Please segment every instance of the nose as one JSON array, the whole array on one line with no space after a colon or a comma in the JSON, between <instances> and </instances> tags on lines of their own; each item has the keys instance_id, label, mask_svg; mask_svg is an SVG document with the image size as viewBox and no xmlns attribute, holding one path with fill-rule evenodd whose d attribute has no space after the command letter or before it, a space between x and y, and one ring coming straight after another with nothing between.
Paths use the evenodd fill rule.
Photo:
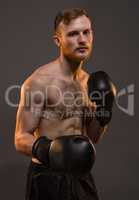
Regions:
<instances>
[{"instance_id":1,"label":"nose","mask_svg":"<svg viewBox=\"0 0 139 200\"><path fill-rule=\"evenodd\" d=\"M78 42L81 44L85 44L86 42L86 38L83 33L80 33L80 34L78 38Z\"/></svg>"}]
</instances>

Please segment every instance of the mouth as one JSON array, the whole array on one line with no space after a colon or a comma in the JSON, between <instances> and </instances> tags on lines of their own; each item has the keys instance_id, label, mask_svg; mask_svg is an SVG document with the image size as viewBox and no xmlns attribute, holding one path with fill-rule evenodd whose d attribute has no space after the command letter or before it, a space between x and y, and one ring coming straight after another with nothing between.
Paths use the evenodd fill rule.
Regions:
<instances>
[{"instance_id":1,"label":"mouth","mask_svg":"<svg viewBox=\"0 0 139 200\"><path fill-rule=\"evenodd\" d=\"M76 50L77 51L81 52L81 53L86 51L87 49L88 51L88 47L80 47L76 48Z\"/></svg>"},{"instance_id":2,"label":"mouth","mask_svg":"<svg viewBox=\"0 0 139 200\"><path fill-rule=\"evenodd\" d=\"M85 50L89 48L85 46L83 47L78 47L77 50Z\"/></svg>"}]
</instances>

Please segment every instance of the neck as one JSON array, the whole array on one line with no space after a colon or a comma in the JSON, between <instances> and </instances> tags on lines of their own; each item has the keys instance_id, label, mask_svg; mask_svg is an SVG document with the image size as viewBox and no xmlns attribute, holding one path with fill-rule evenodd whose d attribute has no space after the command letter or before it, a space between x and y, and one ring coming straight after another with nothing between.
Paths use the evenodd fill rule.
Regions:
<instances>
[{"instance_id":1,"label":"neck","mask_svg":"<svg viewBox=\"0 0 139 200\"><path fill-rule=\"evenodd\" d=\"M72 80L76 80L81 69L83 64L83 61L78 62L70 60L71 59L65 58L65 57L61 55L58 59L58 61L60 65L60 67L65 76L69 76Z\"/></svg>"}]
</instances>

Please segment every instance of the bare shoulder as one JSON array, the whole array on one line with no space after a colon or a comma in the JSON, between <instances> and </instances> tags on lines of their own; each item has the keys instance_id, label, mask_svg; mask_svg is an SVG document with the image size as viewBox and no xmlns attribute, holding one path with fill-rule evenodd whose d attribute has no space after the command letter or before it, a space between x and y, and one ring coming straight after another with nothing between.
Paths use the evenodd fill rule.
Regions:
<instances>
[{"instance_id":1,"label":"bare shoulder","mask_svg":"<svg viewBox=\"0 0 139 200\"><path fill-rule=\"evenodd\" d=\"M57 67L57 63L54 59L54 61L52 61L39 67L36 71L37 74L41 76L50 76L54 74Z\"/></svg>"},{"instance_id":2,"label":"bare shoulder","mask_svg":"<svg viewBox=\"0 0 139 200\"><path fill-rule=\"evenodd\" d=\"M52 79L54 64L54 62L52 62L47 64L46 64L38 67L24 82L22 86L23 87L27 87L31 89L36 88L40 88L40 89L49 84L50 84L50 80Z\"/></svg>"},{"instance_id":3,"label":"bare shoulder","mask_svg":"<svg viewBox=\"0 0 139 200\"><path fill-rule=\"evenodd\" d=\"M41 88L42 86L42 80L40 76L35 72L37 71L34 72L26 79L22 85L22 88L32 90L36 88Z\"/></svg>"},{"instance_id":4,"label":"bare shoulder","mask_svg":"<svg viewBox=\"0 0 139 200\"><path fill-rule=\"evenodd\" d=\"M89 76L89 74L86 70L82 69L81 69L80 77L80 81L85 82L83 83L87 83Z\"/></svg>"},{"instance_id":5,"label":"bare shoulder","mask_svg":"<svg viewBox=\"0 0 139 200\"><path fill-rule=\"evenodd\" d=\"M88 77L87 78L89 77L89 73L84 69L82 69L82 74L84 77L84 78Z\"/></svg>"}]
</instances>

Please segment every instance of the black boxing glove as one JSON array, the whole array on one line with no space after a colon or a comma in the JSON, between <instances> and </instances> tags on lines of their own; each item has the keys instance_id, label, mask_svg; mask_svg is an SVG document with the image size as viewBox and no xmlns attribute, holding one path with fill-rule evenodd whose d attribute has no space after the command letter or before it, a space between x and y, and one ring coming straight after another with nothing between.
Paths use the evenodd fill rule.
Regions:
<instances>
[{"instance_id":1,"label":"black boxing glove","mask_svg":"<svg viewBox=\"0 0 139 200\"><path fill-rule=\"evenodd\" d=\"M55 169L54 170L71 173L76 175L79 174L79 175L89 173L92 168L95 161L95 156L96 152L94 147L91 141L88 137L80 135L69 135L67 136L61 136L58 138L52 141L49 152L49 158L50 166Z\"/></svg>"},{"instance_id":2,"label":"black boxing glove","mask_svg":"<svg viewBox=\"0 0 139 200\"><path fill-rule=\"evenodd\" d=\"M39 161L45 165L47 165L49 162L49 151L52 140L49 140L46 136L42 136L38 138L34 143L32 149L32 153L33 157L37 158Z\"/></svg>"},{"instance_id":3,"label":"black boxing glove","mask_svg":"<svg viewBox=\"0 0 139 200\"><path fill-rule=\"evenodd\" d=\"M97 71L99 72L92 73L89 78L87 83L88 85L88 94L91 101L96 103L96 110L95 115L100 124L100 126L104 127L105 125L109 123L112 117L112 111L115 95L116 97L116 89L110 78L107 73L106 73L103 71Z\"/></svg>"},{"instance_id":4,"label":"black boxing glove","mask_svg":"<svg viewBox=\"0 0 139 200\"><path fill-rule=\"evenodd\" d=\"M94 147L89 138L85 136L77 135L70 135L68 136L61 136L52 141L47 139L45 136L43 136L37 139L34 144L32 149L32 153L34 157L35 157L45 165L49 165L53 170L57 171L66 172L74 174L79 174L79 175L87 173L91 170L95 161L95 156L96 152Z\"/></svg>"}]
</instances>

